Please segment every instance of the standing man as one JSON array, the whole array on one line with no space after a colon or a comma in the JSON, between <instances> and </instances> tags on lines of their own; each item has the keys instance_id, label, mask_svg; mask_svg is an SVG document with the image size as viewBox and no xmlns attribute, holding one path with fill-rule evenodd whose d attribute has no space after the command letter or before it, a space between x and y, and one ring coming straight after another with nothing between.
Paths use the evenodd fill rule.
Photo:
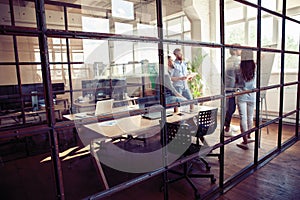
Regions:
<instances>
[{"instance_id":1,"label":"standing man","mask_svg":"<svg viewBox=\"0 0 300 200\"><path fill-rule=\"evenodd\" d=\"M235 92L236 77L235 75L237 70L239 69L240 63L241 50L235 48L231 48L230 50L230 54L231 56L226 60L225 81L225 85L226 93L231 93ZM233 131L239 131L234 127L230 127L231 120L234 113L236 109L236 104L235 97L230 97L232 98L227 98L226 114L225 117L224 128L225 134L224 132L225 137L230 137L234 136ZM240 44L234 44L232 45L239 46L240 46Z\"/></svg>"},{"instance_id":2,"label":"standing man","mask_svg":"<svg viewBox=\"0 0 300 200\"><path fill-rule=\"evenodd\" d=\"M171 76L171 79L173 83L173 85L178 92L179 93L184 97L189 100L192 100L193 98L187 82L188 80L188 74L187 65L183 60L183 56L180 49L178 48L176 48L173 52L176 58L173 64L173 68L171 68L171 70L169 66L169 71Z\"/></svg>"}]
</instances>

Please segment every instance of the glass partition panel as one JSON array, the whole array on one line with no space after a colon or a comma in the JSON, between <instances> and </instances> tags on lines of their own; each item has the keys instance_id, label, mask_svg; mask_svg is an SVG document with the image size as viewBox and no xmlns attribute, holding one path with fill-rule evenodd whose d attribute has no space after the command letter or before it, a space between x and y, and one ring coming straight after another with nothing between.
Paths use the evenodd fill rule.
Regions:
<instances>
[{"instance_id":1,"label":"glass partition panel","mask_svg":"<svg viewBox=\"0 0 300 200\"><path fill-rule=\"evenodd\" d=\"M293 115L289 117L284 119L283 121L282 138L282 143L286 142L287 141L293 137L295 136L295 123L296 125L295 115Z\"/></svg>"},{"instance_id":2,"label":"glass partition panel","mask_svg":"<svg viewBox=\"0 0 300 200\"><path fill-rule=\"evenodd\" d=\"M82 1L73 3L77 6L72 7L68 7L67 11L68 13L68 29L73 30L90 32L107 33L128 35L143 36L157 37L156 18L156 5L155 1L134 1L136 2L122 0L100 1L87 2ZM79 6L81 8L73 8Z\"/></svg>"},{"instance_id":3,"label":"glass partition panel","mask_svg":"<svg viewBox=\"0 0 300 200\"><path fill-rule=\"evenodd\" d=\"M0 21L0 25L11 25L11 19L9 5L9 1L7 0L3 1L1 1L0 6L0 14L1 12L0 16L1 20Z\"/></svg>"},{"instance_id":4,"label":"glass partition panel","mask_svg":"<svg viewBox=\"0 0 300 200\"><path fill-rule=\"evenodd\" d=\"M0 43L2 48L0 50L0 62L14 62L15 60L14 50L13 37L11 36L7 36L1 35L0 38Z\"/></svg>"},{"instance_id":5,"label":"glass partition panel","mask_svg":"<svg viewBox=\"0 0 300 200\"><path fill-rule=\"evenodd\" d=\"M262 14L261 27L261 46L265 48L280 49L281 49L281 38L282 30L281 32L282 27L281 18L277 17L266 12L262 11L261 16Z\"/></svg>"},{"instance_id":6,"label":"glass partition panel","mask_svg":"<svg viewBox=\"0 0 300 200\"><path fill-rule=\"evenodd\" d=\"M299 24L289 20L286 20L286 25L285 46L285 50L294 51L298 51L299 49L299 42L300 28Z\"/></svg>"},{"instance_id":7,"label":"glass partition panel","mask_svg":"<svg viewBox=\"0 0 300 200\"><path fill-rule=\"evenodd\" d=\"M290 112L296 110L297 94L298 85L291 85L289 86L285 86L284 89L284 102L283 113L285 114ZM295 135L296 114L296 113L293 114L283 119L282 139L282 143L283 142Z\"/></svg>"},{"instance_id":8,"label":"glass partition panel","mask_svg":"<svg viewBox=\"0 0 300 200\"><path fill-rule=\"evenodd\" d=\"M45 4L45 11L47 27L49 29L65 29L65 22L64 13L62 7L53 5L49 5Z\"/></svg>"},{"instance_id":9,"label":"glass partition panel","mask_svg":"<svg viewBox=\"0 0 300 200\"><path fill-rule=\"evenodd\" d=\"M163 20L165 23L164 29L166 29L164 36L167 39L175 39L174 36L181 40L205 41L206 42L219 42L219 7L218 1L207 1L203 0L195 1L187 1L179 0L174 3L169 0L167 1L163 1Z\"/></svg>"},{"instance_id":10,"label":"glass partition panel","mask_svg":"<svg viewBox=\"0 0 300 200\"><path fill-rule=\"evenodd\" d=\"M284 75L284 81L285 83L294 82L298 80L299 61L299 55L295 54L290 54L286 53L285 56L285 60L284 64L285 68Z\"/></svg>"},{"instance_id":11,"label":"glass partition panel","mask_svg":"<svg viewBox=\"0 0 300 200\"><path fill-rule=\"evenodd\" d=\"M227 1L225 5L225 43L228 44L233 44L237 43L244 46L256 46L257 36L257 20L256 18L257 14L257 10L249 7L248 8L242 4L234 1Z\"/></svg>"},{"instance_id":12,"label":"glass partition panel","mask_svg":"<svg viewBox=\"0 0 300 200\"><path fill-rule=\"evenodd\" d=\"M24 196L28 196L40 199L46 198L52 199L56 198L55 193L55 182L53 170L53 164L50 156L49 133L46 131L41 131L37 134L33 134L29 136L21 136L17 138L1 138L0 143L0 153L2 166L0 171L1 179L5 185L6 189L2 191L2 196L8 197L14 199L24 198ZM16 193L13 188L20 188ZM40 192L37 192L37 186ZM18 171L18 175L16 175L16 171ZM38 171L39 176L36 175Z\"/></svg>"},{"instance_id":13,"label":"glass partition panel","mask_svg":"<svg viewBox=\"0 0 300 200\"><path fill-rule=\"evenodd\" d=\"M26 0L22 1L13 1L15 24L17 26L29 27L36 28L37 26L36 22L36 18L35 3L31 1L27 1Z\"/></svg>"},{"instance_id":14,"label":"glass partition panel","mask_svg":"<svg viewBox=\"0 0 300 200\"><path fill-rule=\"evenodd\" d=\"M262 0L261 2L261 6L270 10L280 13L282 13L282 2L284 1L280 0L270 0L272 1L266 0Z\"/></svg>"},{"instance_id":15,"label":"glass partition panel","mask_svg":"<svg viewBox=\"0 0 300 200\"><path fill-rule=\"evenodd\" d=\"M40 53L38 39L37 37L32 37L20 36L18 37L17 38L18 51L19 57L19 61L22 62L40 62Z\"/></svg>"},{"instance_id":16,"label":"glass partition panel","mask_svg":"<svg viewBox=\"0 0 300 200\"><path fill-rule=\"evenodd\" d=\"M265 91L261 91L260 102L260 106L261 122L265 122L273 119L278 117L279 113L279 101L280 89L278 88L274 88L276 89L272 89Z\"/></svg>"},{"instance_id":17,"label":"glass partition panel","mask_svg":"<svg viewBox=\"0 0 300 200\"><path fill-rule=\"evenodd\" d=\"M66 39L58 38L48 38L48 45L49 59L50 63L57 62L67 62L67 54Z\"/></svg>"},{"instance_id":18,"label":"glass partition panel","mask_svg":"<svg viewBox=\"0 0 300 200\"><path fill-rule=\"evenodd\" d=\"M0 89L0 109L1 117L0 115L1 120L0 127L13 126L17 124L22 123L19 119L20 115L18 112L20 112L22 107L20 93L17 80L16 71L16 66L12 65L6 66L1 64L0 69L1 70L0 77L1 82Z\"/></svg>"},{"instance_id":19,"label":"glass partition panel","mask_svg":"<svg viewBox=\"0 0 300 200\"><path fill-rule=\"evenodd\" d=\"M298 9L299 5L297 1L295 0L287 0L286 3L286 8L287 12L286 10L287 16L288 16L295 19L299 21L300 19L300 15L298 14L300 14ZM279 1L282 2L282 0Z\"/></svg>"},{"instance_id":20,"label":"glass partition panel","mask_svg":"<svg viewBox=\"0 0 300 200\"><path fill-rule=\"evenodd\" d=\"M278 138L278 121L275 122L259 130L259 149L258 154L259 152L259 158L261 158L268 154L271 151L277 148Z\"/></svg>"}]
</instances>

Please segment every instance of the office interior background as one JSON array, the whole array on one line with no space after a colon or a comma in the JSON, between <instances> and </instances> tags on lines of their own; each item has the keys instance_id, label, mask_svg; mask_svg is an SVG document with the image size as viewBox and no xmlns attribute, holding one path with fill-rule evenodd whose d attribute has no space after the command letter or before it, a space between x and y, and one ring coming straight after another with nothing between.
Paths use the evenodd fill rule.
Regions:
<instances>
[{"instance_id":1,"label":"office interior background","mask_svg":"<svg viewBox=\"0 0 300 200\"><path fill-rule=\"evenodd\" d=\"M90 138L89 134L94 124L106 123L107 133L116 131L109 127L118 123L119 129L128 137L115 141L122 147L140 151L151 148L151 142L160 139L159 121L168 121L165 111L156 119L144 122L145 118L139 117L154 109L167 108L167 113L176 107L183 113L189 104L194 104L196 108L205 107L218 108L217 125L214 133L205 137L212 152L219 154L218 158L214 157L206 157L216 180L214 184L208 179L202 179L197 182L202 199L209 199L226 191L252 170L265 164L280 152L294 144L298 140L299 126L300 6L299 0L113 0L0 0L0 159L1 177L0 184L3 195L9 199L18 199L23 196L29 199L71 199L94 198L119 199L124 190L134 196L136 190L144 191L145 199L176 199L171 188L183 191L183 195L191 195L186 199L194 199L193 190L188 187L179 188L175 183L160 191L168 175L166 166L137 173L129 173L116 169L112 169L99 161L97 155L91 153L97 140L110 137L99 134ZM240 95L236 92L226 94L224 86L226 62L231 48L253 50L256 64L257 83L256 88L248 93L255 92L257 97L253 128L246 133L238 132L234 137L224 137L223 125L226 108L226 99ZM154 99L157 81L164 86L162 74L167 64L167 55L175 59L172 51L180 47L191 73L197 73L197 83L191 83L193 101L165 105L161 100L165 95L161 93ZM247 151L235 147L247 133L252 133L256 140ZM142 123L146 123L148 127L156 127L138 136L145 140L139 141L132 136ZM105 112L97 111L96 103L113 99L112 108ZM236 110L232 124L239 127L239 115ZM143 183L139 188L128 192L130 188ZM174 167L180 167L180 163L175 162ZM99 115L90 114L95 112L100 112ZM132 120L122 122L126 118Z\"/></svg>"}]
</instances>

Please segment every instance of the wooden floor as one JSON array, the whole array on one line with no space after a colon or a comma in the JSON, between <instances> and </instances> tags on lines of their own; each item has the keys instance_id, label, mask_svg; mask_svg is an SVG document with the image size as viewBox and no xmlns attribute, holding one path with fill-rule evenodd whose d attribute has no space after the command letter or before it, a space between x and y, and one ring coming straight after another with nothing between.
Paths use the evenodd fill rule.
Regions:
<instances>
[{"instance_id":1,"label":"wooden floor","mask_svg":"<svg viewBox=\"0 0 300 200\"><path fill-rule=\"evenodd\" d=\"M257 171L252 175L240 183L235 187L226 193L221 197L217 200L241 200L245 199L250 200L264 199L285 200L295 200L300 199L300 192L299 188L300 180L300 141L299 141L284 152L282 153L265 166Z\"/></svg>"},{"instance_id":2,"label":"wooden floor","mask_svg":"<svg viewBox=\"0 0 300 200\"><path fill-rule=\"evenodd\" d=\"M220 198L221 199L294 199L292 198L300 195L296 188L299 184L300 176L299 162L300 158L300 143L298 143L279 156L270 163ZM8 162L0 163L0 199L55 199L55 194L54 181L51 163L47 158L49 158L49 154L40 155L16 160ZM62 159L63 174L66 199L74 200L83 198L103 190L103 188L99 182L94 166L89 157L77 158L71 159ZM163 199L163 194L159 189L162 183L162 178L158 176L139 185L130 188L105 199L113 200L126 199ZM240 149L236 145L240 140L231 143L225 147L225 178L228 178L236 173L253 161L253 144L250 144L250 149L247 151ZM262 132L261 147L259 151L260 158L275 147L277 143L277 124L271 124L269 127L269 135L265 128ZM170 199L194 199L192 188L183 180L170 185ZM132 174L118 173L111 171L108 178L110 183L114 185L130 179L137 175ZM198 179L194 181L202 194L216 185L210 183L210 179ZM218 182L219 164L217 158L207 158L212 167L211 172L215 174ZM290 126L284 125L283 132L283 138L284 142L294 134L294 126ZM194 170L197 172L205 173L205 168L201 165L194 164ZM207 140L212 144L217 137L213 136ZM238 120L234 120L233 124L238 124ZM171 177L176 177L172 174Z\"/></svg>"}]
</instances>

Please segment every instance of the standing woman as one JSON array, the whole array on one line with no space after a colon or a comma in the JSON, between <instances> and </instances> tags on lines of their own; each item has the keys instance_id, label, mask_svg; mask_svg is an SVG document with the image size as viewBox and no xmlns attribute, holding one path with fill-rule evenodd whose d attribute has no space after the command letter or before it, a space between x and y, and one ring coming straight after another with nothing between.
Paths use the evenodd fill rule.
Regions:
<instances>
[{"instance_id":1,"label":"standing woman","mask_svg":"<svg viewBox=\"0 0 300 200\"><path fill-rule=\"evenodd\" d=\"M250 50L242 50L241 55L241 59L240 68L236 70L236 86L237 90L242 91L253 90L256 86L256 75L255 70L256 66L253 59L253 52ZM253 127L253 116L256 99L256 93L255 92L251 93L238 95L236 99L239 113L240 117L240 124L241 132L245 132ZM248 143L253 142L250 135L243 136L243 142L236 145L239 147L246 150L248 149Z\"/></svg>"}]
</instances>

